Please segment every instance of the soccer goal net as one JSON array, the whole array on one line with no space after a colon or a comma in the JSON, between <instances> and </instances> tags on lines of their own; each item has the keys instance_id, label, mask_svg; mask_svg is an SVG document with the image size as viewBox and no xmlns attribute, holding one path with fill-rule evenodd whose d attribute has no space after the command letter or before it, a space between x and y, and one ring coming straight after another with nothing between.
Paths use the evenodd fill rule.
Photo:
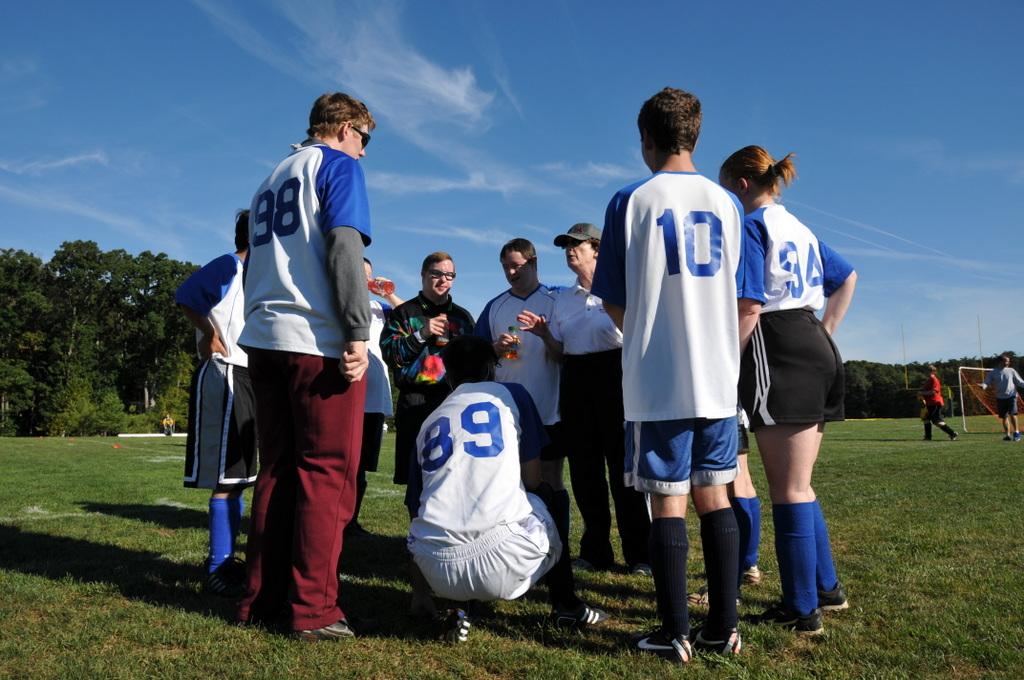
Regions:
<instances>
[{"instance_id":1,"label":"soccer goal net","mask_svg":"<svg viewBox=\"0 0 1024 680\"><path fill-rule=\"evenodd\" d=\"M958 371L961 412L964 431L999 431L1003 428L1001 421L997 415L996 399L993 391L984 389L981 385L990 369L960 366ZM1024 400L1019 393L1017 397L1018 410L1024 413Z\"/></svg>"}]
</instances>

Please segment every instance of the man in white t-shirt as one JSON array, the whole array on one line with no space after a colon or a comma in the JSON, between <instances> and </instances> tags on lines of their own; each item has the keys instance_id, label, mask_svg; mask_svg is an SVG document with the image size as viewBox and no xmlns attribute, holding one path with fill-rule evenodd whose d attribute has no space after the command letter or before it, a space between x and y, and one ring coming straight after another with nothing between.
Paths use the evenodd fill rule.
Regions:
<instances>
[{"instance_id":1,"label":"man in white t-shirt","mask_svg":"<svg viewBox=\"0 0 1024 680\"><path fill-rule=\"evenodd\" d=\"M375 122L364 104L341 92L319 96L311 109L307 140L280 162L256 192L251 209L250 249L245 285L246 321L239 343L246 348L256 398L261 464L253 500L247 554L248 592L239 605L238 618L243 622L264 622L277 626L282 609L289 611L287 624L301 640L335 640L351 637L355 632L338 604L337 566L344 528L353 514L364 408L370 314L362 256L372 237L364 175L359 164Z\"/></svg>"},{"instance_id":2,"label":"man in white t-shirt","mask_svg":"<svg viewBox=\"0 0 1024 680\"><path fill-rule=\"evenodd\" d=\"M547 439L541 418L526 390L519 384L494 382L497 356L492 345L480 337L464 336L453 339L442 354L452 392L426 420L417 437L416 450L422 481L417 513L410 525L408 547L414 561L414 588L429 587L436 595L453 601L516 599L545 575L554 611L554 625L580 628L607 620L607 614L583 603L575 594L570 563L559 559L563 546L549 508L552 496L551 486L541 480L539 454ZM452 610L445 621L445 636L452 642L466 640L468 621L463 610Z\"/></svg>"},{"instance_id":3,"label":"man in white t-shirt","mask_svg":"<svg viewBox=\"0 0 1024 680\"><path fill-rule=\"evenodd\" d=\"M618 191L607 207L601 253L592 288L623 333L623 391L625 419L632 424L626 470L636 488L650 493L652 514L650 555L662 627L639 638L635 648L683 663L691 659L686 585L687 537L685 514L691 490L700 521L709 593L709 616L693 645L728 654L739 654L741 642L737 627L738 526L727 495L727 486L737 475L736 401L740 359L737 308L737 277L741 275L743 210L734 196L697 172L691 159L701 124L700 103L692 94L667 87L644 103L638 118L643 158L654 175Z\"/></svg>"},{"instance_id":4,"label":"man in white t-shirt","mask_svg":"<svg viewBox=\"0 0 1024 680\"><path fill-rule=\"evenodd\" d=\"M1003 421L1004 431L1004 441L1021 441L1022 437L1018 425L1017 389L1024 389L1024 381L1015 369L1011 368L1011 357L1007 354L1002 354L1000 358L1000 366L989 371L981 386L986 389L994 389L997 403L997 415Z\"/></svg>"}]
</instances>

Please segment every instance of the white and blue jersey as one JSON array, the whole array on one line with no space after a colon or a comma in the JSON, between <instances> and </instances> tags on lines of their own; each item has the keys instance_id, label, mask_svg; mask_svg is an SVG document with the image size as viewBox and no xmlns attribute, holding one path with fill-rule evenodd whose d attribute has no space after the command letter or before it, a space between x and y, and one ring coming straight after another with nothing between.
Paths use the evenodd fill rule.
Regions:
<instances>
[{"instance_id":1,"label":"white and blue jersey","mask_svg":"<svg viewBox=\"0 0 1024 680\"><path fill-rule=\"evenodd\" d=\"M391 386L387 368L383 358L380 346L380 338L392 309L388 303L370 299L369 303L371 315L369 334L369 338L367 342L368 356L368 365L365 377L367 387L364 413L380 413L390 417L393 413Z\"/></svg>"},{"instance_id":2,"label":"white and blue jersey","mask_svg":"<svg viewBox=\"0 0 1024 680\"><path fill-rule=\"evenodd\" d=\"M770 204L747 215L744 223L745 235L744 258L747 263L745 289L740 296L763 302L762 313L791 309L820 310L828 297L846 281L854 268L838 254L816 238L808 228L779 204Z\"/></svg>"},{"instance_id":3,"label":"white and blue jersey","mask_svg":"<svg viewBox=\"0 0 1024 680\"><path fill-rule=\"evenodd\" d=\"M501 382L518 383L524 386L532 398L544 424L551 425L559 422L558 402L561 364L549 354L543 340L531 333L519 331L518 359L502 359L496 370L496 379ZM476 323L474 333L492 343L511 326L517 329L521 326L516 317L523 311L527 310L551 320L556 294L541 283L527 298L519 298L509 290L488 302Z\"/></svg>"},{"instance_id":4,"label":"white and blue jersey","mask_svg":"<svg viewBox=\"0 0 1024 680\"><path fill-rule=\"evenodd\" d=\"M717 419L735 416L739 358L737 295L743 288L742 209L734 196L707 178L692 172L661 172L619 191L608 205L592 292L611 304L625 308L623 335L623 397L626 420L635 422L701 418Z\"/></svg>"},{"instance_id":5,"label":"white and blue jersey","mask_svg":"<svg viewBox=\"0 0 1024 680\"><path fill-rule=\"evenodd\" d=\"M302 146L281 162L258 189L251 206L250 247L246 279L246 323L241 342L252 347L339 358L348 339L343 336L334 291L328 278L326 263L326 235L334 228L349 227L359 231L365 244L369 244L371 237L369 209L363 172L357 161L348 155L320 144Z\"/></svg>"},{"instance_id":6,"label":"white and blue jersey","mask_svg":"<svg viewBox=\"0 0 1024 680\"><path fill-rule=\"evenodd\" d=\"M533 512L521 479L520 463L537 458L548 440L539 416L528 393L521 385L490 382L460 384L426 420L417 437L416 451L423 474L418 516L411 521L410 536L415 540L425 540L455 545L469 543L498 525L518 522Z\"/></svg>"},{"instance_id":7,"label":"white and blue jersey","mask_svg":"<svg viewBox=\"0 0 1024 680\"><path fill-rule=\"evenodd\" d=\"M237 343L244 326L244 297L242 283L243 262L236 254L226 254L213 260L191 275L176 291L175 302L210 320L229 355L221 358L226 363L247 368L247 356ZM197 345L202 337L202 333L196 330Z\"/></svg>"}]
</instances>

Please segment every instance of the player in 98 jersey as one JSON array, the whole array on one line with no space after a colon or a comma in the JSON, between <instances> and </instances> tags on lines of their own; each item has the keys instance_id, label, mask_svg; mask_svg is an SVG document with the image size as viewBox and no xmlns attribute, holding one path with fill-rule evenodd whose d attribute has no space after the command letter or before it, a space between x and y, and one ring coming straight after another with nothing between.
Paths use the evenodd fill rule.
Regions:
<instances>
[{"instance_id":1,"label":"player in 98 jersey","mask_svg":"<svg viewBox=\"0 0 1024 680\"><path fill-rule=\"evenodd\" d=\"M539 453L548 440L543 423L527 391L520 384L493 382L497 357L492 344L478 336L461 336L452 340L442 354L452 392L429 416L419 432L416 448L422 481L418 512L411 523L407 546L413 558L414 589L423 589L424 582L437 595L454 601L516 599L546 574L556 625L579 628L606 620L608 614L585 605L575 594L570 562L559 559L563 546L549 508L554 497L551 485L541 481ZM449 641L465 641L468 627L464 611L453 609L444 623Z\"/></svg>"},{"instance_id":2,"label":"player in 98 jersey","mask_svg":"<svg viewBox=\"0 0 1024 680\"><path fill-rule=\"evenodd\" d=\"M698 648L737 655L742 645L737 627L738 527L725 486L737 476L736 386L739 370L737 296L742 294L742 210L734 196L697 172L691 157L701 124L700 102L692 94L667 87L644 103L638 118L643 158L654 175L619 191L609 203L592 292L602 298L604 306L623 333L623 392L625 419L632 423L627 440L626 476L636 489L650 493L652 518L649 551L662 627L636 639L636 649L686 664L691 659L686 587L687 535L685 515L690 487L700 522L708 585L709 616L693 642Z\"/></svg>"},{"instance_id":3,"label":"player in 98 jersey","mask_svg":"<svg viewBox=\"0 0 1024 680\"><path fill-rule=\"evenodd\" d=\"M353 630L337 602L337 567L343 531L354 511L365 396L370 313L363 262L363 248L371 242L371 227L364 175L358 161L364 154L375 121L364 104L341 92L319 96L310 111L308 139L279 163L258 189L252 203L250 245L245 283L245 326L238 343L246 348L256 400L261 466L254 491L247 553L248 591L238 607L241 622L274 621L287 604L292 631L303 640L338 640L353 636Z\"/></svg>"},{"instance_id":4,"label":"player in 98 jersey","mask_svg":"<svg viewBox=\"0 0 1024 680\"><path fill-rule=\"evenodd\" d=\"M842 359L831 338L851 302L857 278L853 268L775 200L782 185L788 185L797 174L790 154L777 163L762 147L747 146L731 155L722 165L719 181L740 198L746 211L745 228L746 294L740 304L741 342L743 346L739 395L756 437L768 478L776 535L776 549L783 594L782 602L762 615L762 621L790 628L801 634L814 635L823 632L820 610L847 609L847 598L835 572L825 520L811 484L812 471L823 435L825 422L843 419L844 379ZM821 322L814 313L825 305Z\"/></svg>"}]
</instances>

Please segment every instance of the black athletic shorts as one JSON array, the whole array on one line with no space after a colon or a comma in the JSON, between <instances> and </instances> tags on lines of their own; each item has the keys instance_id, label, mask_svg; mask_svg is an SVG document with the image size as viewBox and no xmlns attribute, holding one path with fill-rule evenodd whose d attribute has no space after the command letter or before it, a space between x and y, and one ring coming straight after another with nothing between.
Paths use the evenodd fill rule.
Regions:
<instances>
[{"instance_id":1,"label":"black athletic shorts","mask_svg":"<svg viewBox=\"0 0 1024 680\"><path fill-rule=\"evenodd\" d=\"M784 310L762 314L741 360L739 388L741 403L750 420L752 432L762 425L815 423L844 420L844 371L841 357L833 341L815 315L808 310Z\"/></svg>"}]
</instances>

